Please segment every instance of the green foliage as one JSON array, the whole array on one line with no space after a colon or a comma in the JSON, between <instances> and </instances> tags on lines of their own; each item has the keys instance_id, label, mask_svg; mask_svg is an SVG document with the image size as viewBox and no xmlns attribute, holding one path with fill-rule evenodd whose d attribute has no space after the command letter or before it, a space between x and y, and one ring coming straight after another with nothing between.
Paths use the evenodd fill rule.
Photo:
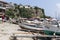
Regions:
<instances>
[{"instance_id":1,"label":"green foliage","mask_svg":"<svg viewBox=\"0 0 60 40\"><path fill-rule=\"evenodd\" d=\"M10 17L12 18L16 17L15 16L13 12L12 9L10 9L6 11L5 14Z\"/></svg>"},{"instance_id":2,"label":"green foliage","mask_svg":"<svg viewBox=\"0 0 60 40\"><path fill-rule=\"evenodd\" d=\"M40 11L40 18L45 18L45 14L44 9L40 8L36 6L34 7L36 15L36 17L40 9L42 12L42 14Z\"/></svg>"},{"instance_id":3,"label":"green foliage","mask_svg":"<svg viewBox=\"0 0 60 40\"><path fill-rule=\"evenodd\" d=\"M52 18L50 16L46 16L45 18Z\"/></svg>"},{"instance_id":4,"label":"green foliage","mask_svg":"<svg viewBox=\"0 0 60 40\"><path fill-rule=\"evenodd\" d=\"M40 18L45 18L45 14L44 9L39 9L42 11L42 15L41 13Z\"/></svg>"},{"instance_id":5,"label":"green foliage","mask_svg":"<svg viewBox=\"0 0 60 40\"><path fill-rule=\"evenodd\" d=\"M48 17L46 16L45 15L44 9L38 8L40 7L36 7L32 8L32 6L29 10L29 8L25 8L23 5L23 8L20 8L20 5L14 4L15 9L9 9L6 11L6 15L7 15L12 18L17 17L15 16L20 17L18 16L25 18L30 18L34 16L38 16L34 14L35 13L37 14L39 9L40 10L42 11L42 14L39 16L42 18ZM35 10L35 12L34 13L34 9L33 11L34 8Z\"/></svg>"},{"instance_id":6,"label":"green foliage","mask_svg":"<svg viewBox=\"0 0 60 40\"><path fill-rule=\"evenodd\" d=\"M29 9L24 8L20 8L19 12L21 17L26 18L31 18L32 16L32 11Z\"/></svg>"},{"instance_id":7,"label":"green foliage","mask_svg":"<svg viewBox=\"0 0 60 40\"><path fill-rule=\"evenodd\" d=\"M35 9L35 13L37 14L38 12L38 7L35 6L34 9ZM37 16L37 15L36 15L36 16Z\"/></svg>"}]
</instances>

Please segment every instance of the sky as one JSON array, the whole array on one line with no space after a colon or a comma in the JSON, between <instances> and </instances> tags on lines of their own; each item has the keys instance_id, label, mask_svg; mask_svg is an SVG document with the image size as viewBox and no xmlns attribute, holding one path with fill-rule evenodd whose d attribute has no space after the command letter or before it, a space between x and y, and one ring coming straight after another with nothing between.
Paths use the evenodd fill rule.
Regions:
<instances>
[{"instance_id":1,"label":"sky","mask_svg":"<svg viewBox=\"0 0 60 40\"><path fill-rule=\"evenodd\" d=\"M37 6L44 9L45 10L45 14L48 16L55 17L55 18L59 17L60 19L59 15L60 17L60 0L3 0L3 1L16 3L18 4L29 5L33 6Z\"/></svg>"}]
</instances>

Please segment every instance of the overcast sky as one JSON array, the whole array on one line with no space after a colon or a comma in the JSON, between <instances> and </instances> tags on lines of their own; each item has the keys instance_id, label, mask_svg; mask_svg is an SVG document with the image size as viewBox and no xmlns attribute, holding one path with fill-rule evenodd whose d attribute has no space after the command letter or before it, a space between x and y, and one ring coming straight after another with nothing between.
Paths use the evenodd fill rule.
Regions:
<instances>
[{"instance_id":1,"label":"overcast sky","mask_svg":"<svg viewBox=\"0 0 60 40\"><path fill-rule=\"evenodd\" d=\"M58 16L59 18L60 14L60 0L3 0L3 1L16 3L19 4L27 5L36 6L40 7L45 9L45 13L47 16L56 17Z\"/></svg>"}]
</instances>

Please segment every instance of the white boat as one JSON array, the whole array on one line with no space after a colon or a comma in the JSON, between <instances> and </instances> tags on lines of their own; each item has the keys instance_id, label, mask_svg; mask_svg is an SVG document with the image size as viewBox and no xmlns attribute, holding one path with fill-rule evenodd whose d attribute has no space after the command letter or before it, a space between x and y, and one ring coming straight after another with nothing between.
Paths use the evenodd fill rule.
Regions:
<instances>
[{"instance_id":1,"label":"white boat","mask_svg":"<svg viewBox=\"0 0 60 40\"><path fill-rule=\"evenodd\" d=\"M54 32L56 35L60 35L60 27L58 25L57 21L51 21L51 22L47 22L45 21L45 22L43 22L44 24L41 25L40 24L19 23L20 27L22 27L27 29L38 30L41 31L42 30L45 34L47 34L47 35L54 35ZM46 22L46 23L45 22Z\"/></svg>"},{"instance_id":2,"label":"white boat","mask_svg":"<svg viewBox=\"0 0 60 40\"><path fill-rule=\"evenodd\" d=\"M25 28L25 29L31 29L31 30L43 30L42 27L40 27L40 25L37 24L32 24L32 23L25 23L23 22L23 23L19 23L19 25L21 28ZM42 25L41 26L42 26Z\"/></svg>"}]
</instances>

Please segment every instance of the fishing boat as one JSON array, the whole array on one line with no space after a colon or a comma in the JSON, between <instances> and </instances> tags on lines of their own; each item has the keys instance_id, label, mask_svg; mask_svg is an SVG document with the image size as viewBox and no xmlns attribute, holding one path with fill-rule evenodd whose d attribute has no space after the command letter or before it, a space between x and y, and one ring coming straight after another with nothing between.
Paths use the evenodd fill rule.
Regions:
<instances>
[{"instance_id":1,"label":"fishing boat","mask_svg":"<svg viewBox=\"0 0 60 40\"><path fill-rule=\"evenodd\" d=\"M19 26L22 28L33 30L43 30L41 26L43 25L40 26L39 24L30 23L22 22L24 23L19 23Z\"/></svg>"},{"instance_id":2,"label":"fishing boat","mask_svg":"<svg viewBox=\"0 0 60 40\"><path fill-rule=\"evenodd\" d=\"M60 35L60 27L57 21L53 20L53 21L46 23L45 24L45 25L43 29L44 29L44 33L48 35Z\"/></svg>"},{"instance_id":3,"label":"fishing boat","mask_svg":"<svg viewBox=\"0 0 60 40\"><path fill-rule=\"evenodd\" d=\"M26 23L22 22L24 23L19 23L19 26L24 28L33 30L37 30L41 31L41 30L45 33L43 34L50 35L55 35L53 34L58 35L60 35L60 27L57 21L54 20L49 22L44 21L42 24L42 25L38 23L39 24L32 24Z\"/></svg>"}]
</instances>

